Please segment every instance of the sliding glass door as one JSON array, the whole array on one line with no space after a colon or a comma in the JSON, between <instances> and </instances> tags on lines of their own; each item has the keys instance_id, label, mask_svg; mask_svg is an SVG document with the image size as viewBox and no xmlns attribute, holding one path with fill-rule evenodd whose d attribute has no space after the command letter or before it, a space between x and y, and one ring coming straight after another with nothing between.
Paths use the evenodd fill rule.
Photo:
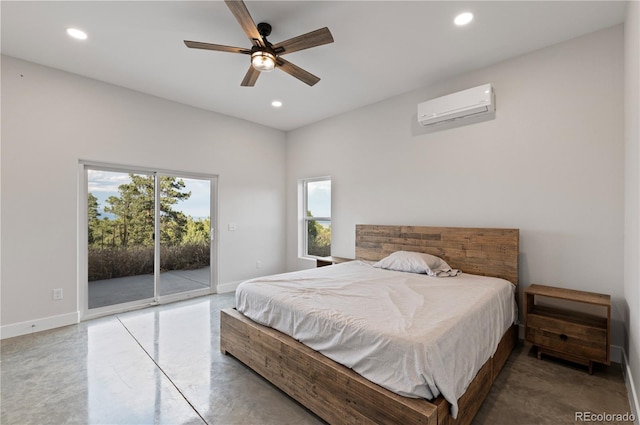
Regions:
<instances>
[{"instance_id":1,"label":"sliding glass door","mask_svg":"<svg viewBox=\"0 0 640 425\"><path fill-rule=\"evenodd\" d=\"M215 259L214 229L212 221L216 195L217 177L180 173L129 169L91 164L83 164L83 171L86 205L86 268L85 315L92 316L126 309L144 304L153 304L213 292Z\"/></svg>"},{"instance_id":2,"label":"sliding glass door","mask_svg":"<svg viewBox=\"0 0 640 425\"><path fill-rule=\"evenodd\" d=\"M160 175L160 210L159 225L160 237L159 241L160 257L159 296L166 296L201 289L208 289L211 285L211 218L210 211L211 187L209 180L164 175Z\"/></svg>"},{"instance_id":3,"label":"sliding glass door","mask_svg":"<svg viewBox=\"0 0 640 425\"><path fill-rule=\"evenodd\" d=\"M88 184L87 237L88 305L89 309L153 299L155 295L154 290L154 228L155 214L153 185L154 175L150 174L94 169L87 169Z\"/></svg>"}]
</instances>

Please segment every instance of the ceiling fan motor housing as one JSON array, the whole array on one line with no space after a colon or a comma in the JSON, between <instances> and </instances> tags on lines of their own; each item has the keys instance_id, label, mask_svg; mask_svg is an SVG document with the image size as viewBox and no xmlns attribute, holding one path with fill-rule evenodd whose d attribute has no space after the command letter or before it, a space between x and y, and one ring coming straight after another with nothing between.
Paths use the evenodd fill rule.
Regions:
<instances>
[{"instance_id":1,"label":"ceiling fan motor housing","mask_svg":"<svg viewBox=\"0 0 640 425\"><path fill-rule=\"evenodd\" d=\"M272 28L271 24L266 23L262 22L257 24L257 27L258 31L263 38L267 37L271 34Z\"/></svg>"}]
</instances>

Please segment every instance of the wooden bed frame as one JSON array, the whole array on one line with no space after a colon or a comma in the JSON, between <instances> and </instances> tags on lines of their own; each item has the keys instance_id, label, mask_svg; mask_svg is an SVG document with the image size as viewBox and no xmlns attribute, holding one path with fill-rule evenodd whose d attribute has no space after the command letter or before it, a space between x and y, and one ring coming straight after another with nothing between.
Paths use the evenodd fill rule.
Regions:
<instances>
[{"instance_id":1,"label":"wooden bed frame","mask_svg":"<svg viewBox=\"0 0 640 425\"><path fill-rule=\"evenodd\" d=\"M331 360L279 331L257 324L233 309L221 310L220 348L223 353L232 355L306 407L331 424L427 424L431 425L470 424L517 341L517 326L512 326L504 335L494 355L485 363L458 402L459 410L457 420L451 417L449 403L440 396L432 401L399 396L365 379L350 369ZM356 259L376 261L398 250L425 252L444 258L451 267L470 273L505 278L517 286L518 278L519 231L515 229L356 225Z\"/></svg>"}]
</instances>

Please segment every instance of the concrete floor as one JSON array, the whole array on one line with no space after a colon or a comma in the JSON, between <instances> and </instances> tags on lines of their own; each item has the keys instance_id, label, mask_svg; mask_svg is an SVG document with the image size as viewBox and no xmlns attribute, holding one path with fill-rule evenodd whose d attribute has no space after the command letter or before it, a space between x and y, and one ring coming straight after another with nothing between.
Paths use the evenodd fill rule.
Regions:
<instances>
[{"instance_id":1,"label":"concrete floor","mask_svg":"<svg viewBox=\"0 0 640 425\"><path fill-rule=\"evenodd\" d=\"M272 424L285 425L324 424L321 420L234 359L219 352L219 310L234 305L233 293L204 297L88 321L75 325L1 341L0 385L1 423L14 425L45 424ZM575 424L575 412L616 413L629 412L629 404L620 366L615 364L610 367L599 366L591 377L583 367L545 358L537 360L529 345L520 344L513 352L474 421L474 425L510 425Z\"/></svg>"}]
</instances>

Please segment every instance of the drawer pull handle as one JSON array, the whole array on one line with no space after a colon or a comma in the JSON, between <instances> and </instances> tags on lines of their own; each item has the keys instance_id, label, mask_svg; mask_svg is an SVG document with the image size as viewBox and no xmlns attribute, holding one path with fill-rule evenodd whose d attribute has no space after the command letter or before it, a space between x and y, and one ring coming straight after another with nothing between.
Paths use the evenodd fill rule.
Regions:
<instances>
[{"instance_id":1,"label":"drawer pull handle","mask_svg":"<svg viewBox=\"0 0 640 425\"><path fill-rule=\"evenodd\" d=\"M566 341L568 340L568 336L564 334L560 334L559 336L562 341Z\"/></svg>"}]
</instances>

